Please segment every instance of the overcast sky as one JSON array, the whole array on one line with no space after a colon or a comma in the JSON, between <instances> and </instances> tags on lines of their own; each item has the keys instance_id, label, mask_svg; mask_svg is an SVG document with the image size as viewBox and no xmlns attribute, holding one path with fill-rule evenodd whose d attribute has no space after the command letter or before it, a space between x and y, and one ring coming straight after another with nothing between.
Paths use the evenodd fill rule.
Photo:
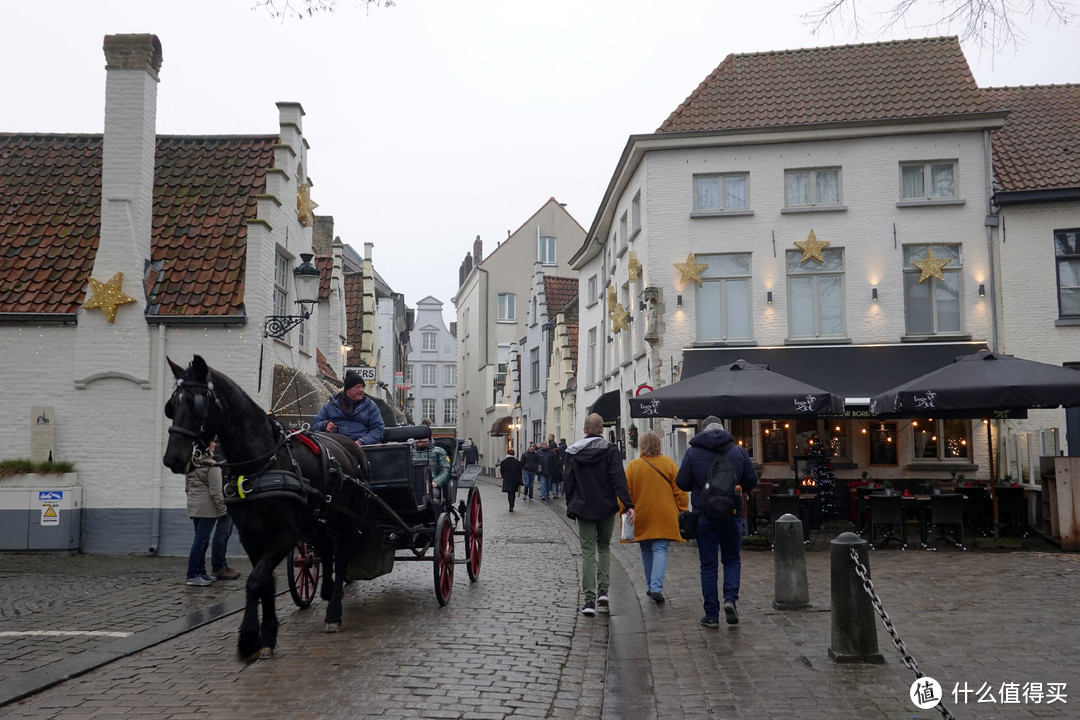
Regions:
<instances>
[{"instance_id":1,"label":"overcast sky","mask_svg":"<svg viewBox=\"0 0 1080 720\"><path fill-rule=\"evenodd\" d=\"M160 134L267 134L277 132L277 100L302 103L316 213L334 216L336 235L362 253L364 242L373 242L376 269L410 306L429 294L442 301L447 322L453 321L459 265L479 234L488 253L552 196L562 203L581 225L588 230L628 135L652 132L729 53L745 53L956 33L946 28L902 27L885 36L838 27L815 36L800 15L818 4L813 0L667 0L396 0L396 6L366 11L345 0L334 14L283 22L251 8L254 0L25 0L5 3L0 42L5 79L0 132L101 133L105 77L102 38L109 33L155 33L161 40L164 58L159 89L157 127ZM1044 19L1023 25L1027 43L994 56L971 44L964 49L979 86L1080 82L1080 23L1048 26ZM878 20L864 9L862 22L871 28Z\"/></svg>"}]
</instances>

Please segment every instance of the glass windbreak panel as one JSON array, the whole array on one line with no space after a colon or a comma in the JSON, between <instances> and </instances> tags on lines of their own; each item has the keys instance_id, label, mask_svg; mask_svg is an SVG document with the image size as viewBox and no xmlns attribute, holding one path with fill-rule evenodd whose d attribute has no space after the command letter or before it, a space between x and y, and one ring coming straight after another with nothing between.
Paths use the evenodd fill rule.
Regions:
<instances>
[{"instance_id":1,"label":"glass windbreak panel","mask_svg":"<svg viewBox=\"0 0 1080 720\"><path fill-rule=\"evenodd\" d=\"M944 460L955 459L970 459L970 445L968 441L968 430L970 421L962 419L947 419L942 421L942 435L944 439Z\"/></svg>"},{"instance_id":2,"label":"glass windbreak panel","mask_svg":"<svg viewBox=\"0 0 1080 720\"><path fill-rule=\"evenodd\" d=\"M913 459L937 459L939 455L939 447L940 443L937 428L937 422L928 418L917 418L912 420L911 426L913 442Z\"/></svg>"}]
</instances>

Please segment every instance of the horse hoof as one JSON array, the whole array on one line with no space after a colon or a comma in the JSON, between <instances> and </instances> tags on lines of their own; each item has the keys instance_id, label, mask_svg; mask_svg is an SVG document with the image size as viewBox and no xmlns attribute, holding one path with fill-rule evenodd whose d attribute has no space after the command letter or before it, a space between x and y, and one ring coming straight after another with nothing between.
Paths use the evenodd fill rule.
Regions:
<instances>
[{"instance_id":1,"label":"horse hoof","mask_svg":"<svg viewBox=\"0 0 1080 720\"><path fill-rule=\"evenodd\" d=\"M254 652L246 654L238 650L237 655L237 659L244 663L249 664L260 658L260 653Z\"/></svg>"},{"instance_id":2,"label":"horse hoof","mask_svg":"<svg viewBox=\"0 0 1080 720\"><path fill-rule=\"evenodd\" d=\"M268 659L272 657L274 652L274 649L270 647L264 647L259 654L259 659L262 660Z\"/></svg>"},{"instance_id":3,"label":"horse hoof","mask_svg":"<svg viewBox=\"0 0 1080 720\"><path fill-rule=\"evenodd\" d=\"M325 630L326 633L335 633L339 632L341 625L340 621L337 623L326 623Z\"/></svg>"}]
</instances>

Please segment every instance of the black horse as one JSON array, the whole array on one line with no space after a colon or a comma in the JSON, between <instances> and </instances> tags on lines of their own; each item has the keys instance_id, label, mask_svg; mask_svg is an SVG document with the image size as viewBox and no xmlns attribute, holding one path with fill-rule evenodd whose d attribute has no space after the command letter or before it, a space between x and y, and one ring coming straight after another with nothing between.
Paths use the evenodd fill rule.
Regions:
<instances>
[{"instance_id":1,"label":"black horse","mask_svg":"<svg viewBox=\"0 0 1080 720\"><path fill-rule=\"evenodd\" d=\"M164 411L172 421L163 463L175 473L184 473L215 436L225 457L225 492L228 509L253 568L246 582L246 605L238 641L238 656L245 661L271 656L278 640L273 571L301 539L314 543L323 561L322 598L328 602L325 619L327 633L340 629L342 592L350 550L361 532L370 469L361 449L350 438L332 433L292 433L265 412L230 378L210 368L197 354L186 370L168 360L178 384ZM262 623L259 619L259 603L262 607Z\"/></svg>"}]
</instances>

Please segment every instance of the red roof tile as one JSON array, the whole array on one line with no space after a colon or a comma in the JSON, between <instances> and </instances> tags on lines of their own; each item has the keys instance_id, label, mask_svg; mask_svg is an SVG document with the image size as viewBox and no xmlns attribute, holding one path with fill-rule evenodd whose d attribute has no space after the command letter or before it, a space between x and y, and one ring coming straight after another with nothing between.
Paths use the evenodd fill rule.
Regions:
<instances>
[{"instance_id":1,"label":"red roof tile","mask_svg":"<svg viewBox=\"0 0 1080 720\"><path fill-rule=\"evenodd\" d=\"M562 311L570 301L578 295L578 280L575 278L546 275L544 276L545 294L548 315L552 317L557 313Z\"/></svg>"},{"instance_id":2,"label":"red roof tile","mask_svg":"<svg viewBox=\"0 0 1080 720\"><path fill-rule=\"evenodd\" d=\"M256 196L265 192L267 170L273 167L275 136L186 137L158 136L156 153L151 262L146 278L146 292L150 300L147 314L164 316L243 315L245 257L248 219L256 217ZM99 242L101 194L102 144L101 135L0 135L0 244L4 249L0 262L0 313L74 313L82 304Z\"/></svg>"},{"instance_id":3,"label":"red roof tile","mask_svg":"<svg viewBox=\"0 0 1080 720\"><path fill-rule=\"evenodd\" d=\"M984 112L989 109L985 98L979 91L956 37L933 38L747 54L730 54L662 124L657 133L727 130L908 119Z\"/></svg>"},{"instance_id":4,"label":"red roof tile","mask_svg":"<svg viewBox=\"0 0 1080 720\"><path fill-rule=\"evenodd\" d=\"M363 286L363 278L361 272L346 272L343 278L346 307L346 330L347 342L353 349L347 352L346 365L351 366L359 366L361 357L362 321L361 313Z\"/></svg>"},{"instance_id":5,"label":"red roof tile","mask_svg":"<svg viewBox=\"0 0 1080 720\"><path fill-rule=\"evenodd\" d=\"M1061 85L988 88L983 91L994 109L1009 111L1004 126L992 132L993 165L995 177L1002 192L1073 188L1080 187L1080 84Z\"/></svg>"}]
</instances>

